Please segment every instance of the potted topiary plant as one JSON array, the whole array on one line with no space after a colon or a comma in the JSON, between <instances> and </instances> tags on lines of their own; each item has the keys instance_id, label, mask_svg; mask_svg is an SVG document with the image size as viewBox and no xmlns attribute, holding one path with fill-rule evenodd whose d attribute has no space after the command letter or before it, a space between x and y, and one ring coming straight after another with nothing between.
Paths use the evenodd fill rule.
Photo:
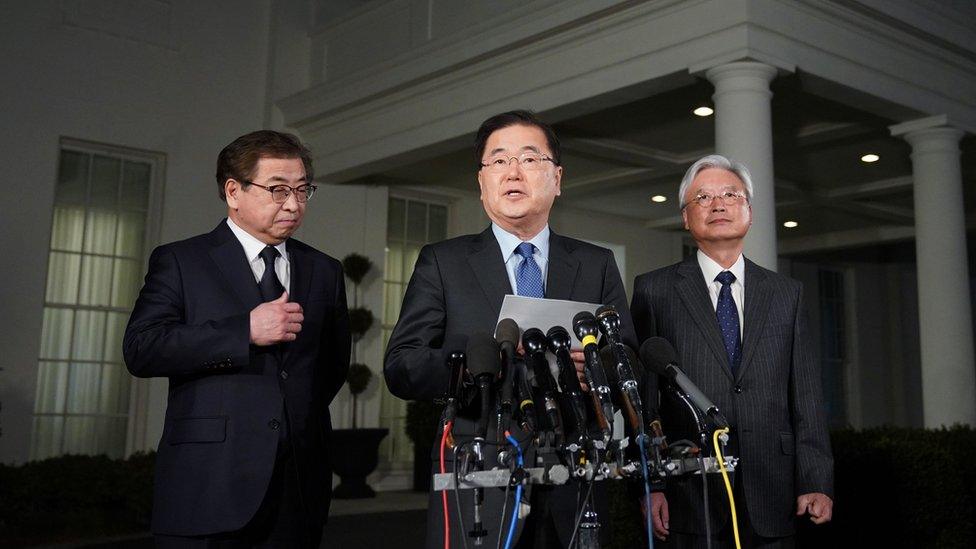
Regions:
<instances>
[{"instance_id":1,"label":"potted topiary plant","mask_svg":"<svg viewBox=\"0 0 976 549\"><path fill-rule=\"evenodd\" d=\"M359 285L373 265L367 257L357 254L351 254L342 260L345 274L353 284L353 305L349 310L350 331L353 339L350 368L346 378L351 395L351 429L334 429L332 438L331 459L333 471L342 479L334 491L334 497L347 499L375 497L375 492L366 482L366 477L375 470L378 463L378 448L381 441L389 433L387 428L358 428L358 396L367 390L373 374L367 365L357 361L358 344L372 326L374 319L371 310L359 306Z\"/></svg>"}]
</instances>

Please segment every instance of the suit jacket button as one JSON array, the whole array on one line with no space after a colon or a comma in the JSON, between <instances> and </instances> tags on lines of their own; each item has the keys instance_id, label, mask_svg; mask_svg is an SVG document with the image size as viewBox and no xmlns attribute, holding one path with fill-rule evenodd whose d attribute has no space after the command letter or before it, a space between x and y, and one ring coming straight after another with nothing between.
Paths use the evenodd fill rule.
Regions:
<instances>
[{"instance_id":1,"label":"suit jacket button","mask_svg":"<svg viewBox=\"0 0 976 549\"><path fill-rule=\"evenodd\" d=\"M741 394L743 391L742 387L738 385L737 385L733 388L733 392L736 394Z\"/></svg>"},{"instance_id":2,"label":"suit jacket button","mask_svg":"<svg viewBox=\"0 0 976 549\"><path fill-rule=\"evenodd\" d=\"M273 419L269 421L268 426L273 430L278 430L280 426L280 422L277 419Z\"/></svg>"},{"instance_id":3,"label":"suit jacket button","mask_svg":"<svg viewBox=\"0 0 976 549\"><path fill-rule=\"evenodd\" d=\"M279 372L279 374L282 380L287 380L289 376L288 372L283 370Z\"/></svg>"}]
</instances>

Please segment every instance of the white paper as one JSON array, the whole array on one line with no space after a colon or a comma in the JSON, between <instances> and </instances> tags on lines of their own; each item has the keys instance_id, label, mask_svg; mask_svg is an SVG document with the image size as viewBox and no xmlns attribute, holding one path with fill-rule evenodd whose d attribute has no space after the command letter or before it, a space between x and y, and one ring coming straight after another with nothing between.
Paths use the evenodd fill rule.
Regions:
<instances>
[{"instance_id":1,"label":"white paper","mask_svg":"<svg viewBox=\"0 0 976 549\"><path fill-rule=\"evenodd\" d=\"M594 313L602 305L589 303L564 300L524 297L510 294L505 296L498 319L510 318L517 323L522 333L533 327L540 329L545 335L551 327L558 325L564 327L571 336L574 350L582 349L582 344L573 331L572 322L575 315L583 311Z\"/></svg>"}]
</instances>

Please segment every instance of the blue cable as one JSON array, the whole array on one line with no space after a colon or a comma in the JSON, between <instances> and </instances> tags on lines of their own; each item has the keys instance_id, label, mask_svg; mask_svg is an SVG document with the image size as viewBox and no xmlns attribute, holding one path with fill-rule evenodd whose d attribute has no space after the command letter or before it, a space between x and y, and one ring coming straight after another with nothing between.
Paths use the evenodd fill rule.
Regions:
<instances>
[{"instance_id":1,"label":"blue cable","mask_svg":"<svg viewBox=\"0 0 976 549\"><path fill-rule=\"evenodd\" d=\"M646 508L645 516L648 542L648 548L653 549L654 545L653 539L651 502L649 485L650 483L645 448L646 434L641 433L638 437L643 473Z\"/></svg>"},{"instance_id":2,"label":"blue cable","mask_svg":"<svg viewBox=\"0 0 976 549\"><path fill-rule=\"evenodd\" d=\"M521 497L524 486L520 483L516 488L512 517L507 536L505 545L505 549L510 549L513 539L517 523L520 506ZM523 458L522 451L518 442L510 433L506 432L505 435L507 439L513 446L517 453L517 465L519 469L523 466Z\"/></svg>"}]
</instances>

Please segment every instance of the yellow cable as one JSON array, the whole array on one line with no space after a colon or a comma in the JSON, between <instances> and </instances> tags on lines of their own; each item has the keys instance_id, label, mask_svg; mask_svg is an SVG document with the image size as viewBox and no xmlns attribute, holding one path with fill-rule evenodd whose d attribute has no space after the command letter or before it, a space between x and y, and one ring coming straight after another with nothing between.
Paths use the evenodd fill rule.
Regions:
<instances>
[{"instance_id":1,"label":"yellow cable","mask_svg":"<svg viewBox=\"0 0 976 549\"><path fill-rule=\"evenodd\" d=\"M737 519L733 491L724 462L724 456L722 455L718 440L720 434L729 433L729 427L717 430L713 434L713 447L717 456L718 462L727 492L731 511L735 544L737 549L741 549ZM702 474L705 474L703 470Z\"/></svg>"}]
</instances>

